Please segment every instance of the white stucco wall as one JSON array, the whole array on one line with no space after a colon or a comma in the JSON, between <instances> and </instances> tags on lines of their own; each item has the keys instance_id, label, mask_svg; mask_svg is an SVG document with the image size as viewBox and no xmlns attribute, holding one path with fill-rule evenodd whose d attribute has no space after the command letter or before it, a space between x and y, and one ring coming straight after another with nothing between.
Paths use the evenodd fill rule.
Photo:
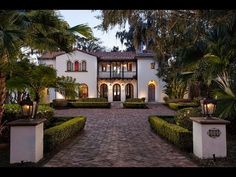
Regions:
<instances>
[{"instance_id":1,"label":"white stucco wall","mask_svg":"<svg viewBox=\"0 0 236 177\"><path fill-rule=\"evenodd\" d=\"M137 59L138 71L138 98L139 98L145 97L147 102L148 100L148 85L150 81L154 81L155 87L155 101L158 102L163 102L163 98L165 95L163 92L164 83L161 79L157 77L157 71L158 63L152 58L145 58L141 57ZM151 69L151 63L152 63L155 62L155 69Z\"/></svg>"},{"instance_id":2,"label":"white stucco wall","mask_svg":"<svg viewBox=\"0 0 236 177\"><path fill-rule=\"evenodd\" d=\"M71 55L67 54L59 55L61 56L56 57L56 65L57 75L60 76L69 76L75 78L77 83L83 83L88 85L88 97L92 98L93 97L97 97L97 58L94 56L78 51L74 51ZM86 64L87 72L77 72L71 71L73 72L67 72L67 61L69 60L74 63L76 61L83 62L81 61L86 61Z\"/></svg>"}]
</instances>

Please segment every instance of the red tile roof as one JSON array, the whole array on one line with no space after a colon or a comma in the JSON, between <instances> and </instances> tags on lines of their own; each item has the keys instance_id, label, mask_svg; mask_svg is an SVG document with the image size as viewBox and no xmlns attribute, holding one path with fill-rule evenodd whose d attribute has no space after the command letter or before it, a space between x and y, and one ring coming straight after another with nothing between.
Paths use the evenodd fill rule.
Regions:
<instances>
[{"instance_id":1,"label":"red tile roof","mask_svg":"<svg viewBox=\"0 0 236 177\"><path fill-rule=\"evenodd\" d=\"M38 58L40 59L55 59L55 57L65 53L66 52L60 51L56 52L47 52L43 53L41 57Z\"/></svg>"},{"instance_id":2,"label":"red tile roof","mask_svg":"<svg viewBox=\"0 0 236 177\"><path fill-rule=\"evenodd\" d=\"M143 53L129 52L88 52L77 49L74 49L94 56L96 56L100 59L105 60L132 60L136 58L137 57L151 57L155 54L149 51L144 51ZM58 56L64 54L65 54L65 52L59 51L57 52L47 52L43 54L42 55L39 59L54 59Z\"/></svg>"},{"instance_id":3,"label":"red tile roof","mask_svg":"<svg viewBox=\"0 0 236 177\"><path fill-rule=\"evenodd\" d=\"M122 60L127 59L135 59L135 54L136 56L135 52L95 52L94 54L100 59L109 59L107 60L112 59Z\"/></svg>"}]
</instances>

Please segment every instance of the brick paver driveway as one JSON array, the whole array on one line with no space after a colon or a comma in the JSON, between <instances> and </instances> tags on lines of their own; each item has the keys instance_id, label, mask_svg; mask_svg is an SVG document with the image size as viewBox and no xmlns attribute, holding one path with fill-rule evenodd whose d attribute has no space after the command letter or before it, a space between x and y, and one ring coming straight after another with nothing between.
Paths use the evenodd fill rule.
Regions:
<instances>
[{"instance_id":1,"label":"brick paver driveway","mask_svg":"<svg viewBox=\"0 0 236 177\"><path fill-rule=\"evenodd\" d=\"M83 115L87 116L87 120L85 128L68 146L63 149L45 164L46 167L183 167L196 166L196 164L186 157L183 153L151 131L148 121L148 115L158 114L161 115L173 115L175 112L160 104L156 105L151 105L151 109L117 109L116 107L112 109L78 109L56 110L56 116L72 116Z\"/></svg>"}]
</instances>

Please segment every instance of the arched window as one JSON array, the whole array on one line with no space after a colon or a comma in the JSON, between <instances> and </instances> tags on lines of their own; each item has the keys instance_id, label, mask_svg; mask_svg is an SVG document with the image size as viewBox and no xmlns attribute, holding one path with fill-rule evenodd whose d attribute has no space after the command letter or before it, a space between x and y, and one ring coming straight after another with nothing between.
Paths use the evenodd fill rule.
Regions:
<instances>
[{"instance_id":1,"label":"arched window","mask_svg":"<svg viewBox=\"0 0 236 177\"><path fill-rule=\"evenodd\" d=\"M80 84L79 89L79 98L87 98L88 96L88 86L85 84Z\"/></svg>"},{"instance_id":2,"label":"arched window","mask_svg":"<svg viewBox=\"0 0 236 177\"><path fill-rule=\"evenodd\" d=\"M108 88L106 84L102 84L100 87L100 97L102 98L106 98L107 100L108 96Z\"/></svg>"},{"instance_id":3,"label":"arched window","mask_svg":"<svg viewBox=\"0 0 236 177\"><path fill-rule=\"evenodd\" d=\"M86 61L82 61L82 71L86 71Z\"/></svg>"},{"instance_id":4,"label":"arched window","mask_svg":"<svg viewBox=\"0 0 236 177\"><path fill-rule=\"evenodd\" d=\"M134 92L133 87L133 85L129 83L129 84L126 85L125 89L126 95L126 99L133 98L134 93L132 92Z\"/></svg>"},{"instance_id":5,"label":"arched window","mask_svg":"<svg viewBox=\"0 0 236 177\"><path fill-rule=\"evenodd\" d=\"M73 67L72 62L71 61L67 61L67 71L72 71Z\"/></svg>"},{"instance_id":6,"label":"arched window","mask_svg":"<svg viewBox=\"0 0 236 177\"><path fill-rule=\"evenodd\" d=\"M75 71L79 71L79 62L77 61L76 60L74 64L75 68Z\"/></svg>"}]
</instances>

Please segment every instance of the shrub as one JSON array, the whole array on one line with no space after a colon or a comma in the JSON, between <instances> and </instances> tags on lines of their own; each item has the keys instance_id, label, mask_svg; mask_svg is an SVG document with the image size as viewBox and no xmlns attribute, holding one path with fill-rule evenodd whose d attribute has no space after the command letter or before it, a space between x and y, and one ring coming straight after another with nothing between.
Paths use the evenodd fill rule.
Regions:
<instances>
[{"instance_id":1,"label":"shrub","mask_svg":"<svg viewBox=\"0 0 236 177\"><path fill-rule=\"evenodd\" d=\"M21 111L21 106L17 104L4 104L4 108L3 121L5 121L7 120L8 122L23 118ZM40 105L39 104L37 113L35 117L37 119L44 118L48 120L49 120L53 117L54 111L50 106L44 105Z\"/></svg>"},{"instance_id":2,"label":"shrub","mask_svg":"<svg viewBox=\"0 0 236 177\"><path fill-rule=\"evenodd\" d=\"M86 121L86 117L80 116L81 117L76 117L59 125L53 127L45 130L44 135L44 147L45 151L50 151L62 143L69 138L73 136L77 133L84 128Z\"/></svg>"},{"instance_id":3,"label":"shrub","mask_svg":"<svg viewBox=\"0 0 236 177\"><path fill-rule=\"evenodd\" d=\"M190 131L192 131L192 120L191 122L190 117L196 117L201 116L201 110L198 108L183 108L185 109L178 110L175 116L175 118L176 124L189 130Z\"/></svg>"},{"instance_id":4,"label":"shrub","mask_svg":"<svg viewBox=\"0 0 236 177\"><path fill-rule=\"evenodd\" d=\"M128 100L127 98L125 102L144 102L142 98L129 98ZM145 99L145 98L144 97L144 99Z\"/></svg>"},{"instance_id":5,"label":"shrub","mask_svg":"<svg viewBox=\"0 0 236 177\"><path fill-rule=\"evenodd\" d=\"M55 108L63 108L67 107L68 103L68 101L64 99L54 99L52 103L54 109Z\"/></svg>"},{"instance_id":6,"label":"shrub","mask_svg":"<svg viewBox=\"0 0 236 177\"><path fill-rule=\"evenodd\" d=\"M76 102L74 103L72 102L70 103L71 107L76 108L109 108L111 107L111 103L107 102Z\"/></svg>"},{"instance_id":7,"label":"shrub","mask_svg":"<svg viewBox=\"0 0 236 177\"><path fill-rule=\"evenodd\" d=\"M174 110L178 110L191 107L197 107L200 105L198 103L194 102L180 102L178 103L168 103L169 108L173 109Z\"/></svg>"},{"instance_id":8,"label":"shrub","mask_svg":"<svg viewBox=\"0 0 236 177\"><path fill-rule=\"evenodd\" d=\"M168 103L169 108L173 109L174 110L178 110L178 103Z\"/></svg>"},{"instance_id":9,"label":"shrub","mask_svg":"<svg viewBox=\"0 0 236 177\"><path fill-rule=\"evenodd\" d=\"M142 102L124 102L123 105L124 108L138 108L142 109L143 108L147 108L146 103Z\"/></svg>"},{"instance_id":10,"label":"shrub","mask_svg":"<svg viewBox=\"0 0 236 177\"><path fill-rule=\"evenodd\" d=\"M165 102L166 104L168 102L169 98L170 97L167 96L163 97L163 99Z\"/></svg>"},{"instance_id":11,"label":"shrub","mask_svg":"<svg viewBox=\"0 0 236 177\"><path fill-rule=\"evenodd\" d=\"M77 101L78 102L108 102L106 98L82 98Z\"/></svg>"},{"instance_id":12,"label":"shrub","mask_svg":"<svg viewBox=\"0 0 236 177\"><path fill-rule=\"evenodd\" d=\"M149 116L149 121L151 128L153 128L156 133L170 141L172 143L176 145L180 148L187 149L189 150L192 146L192 133L188 130L175 124L168 123L168 122L158 117L154 116Z\"/></svg>"}]
</instances>

